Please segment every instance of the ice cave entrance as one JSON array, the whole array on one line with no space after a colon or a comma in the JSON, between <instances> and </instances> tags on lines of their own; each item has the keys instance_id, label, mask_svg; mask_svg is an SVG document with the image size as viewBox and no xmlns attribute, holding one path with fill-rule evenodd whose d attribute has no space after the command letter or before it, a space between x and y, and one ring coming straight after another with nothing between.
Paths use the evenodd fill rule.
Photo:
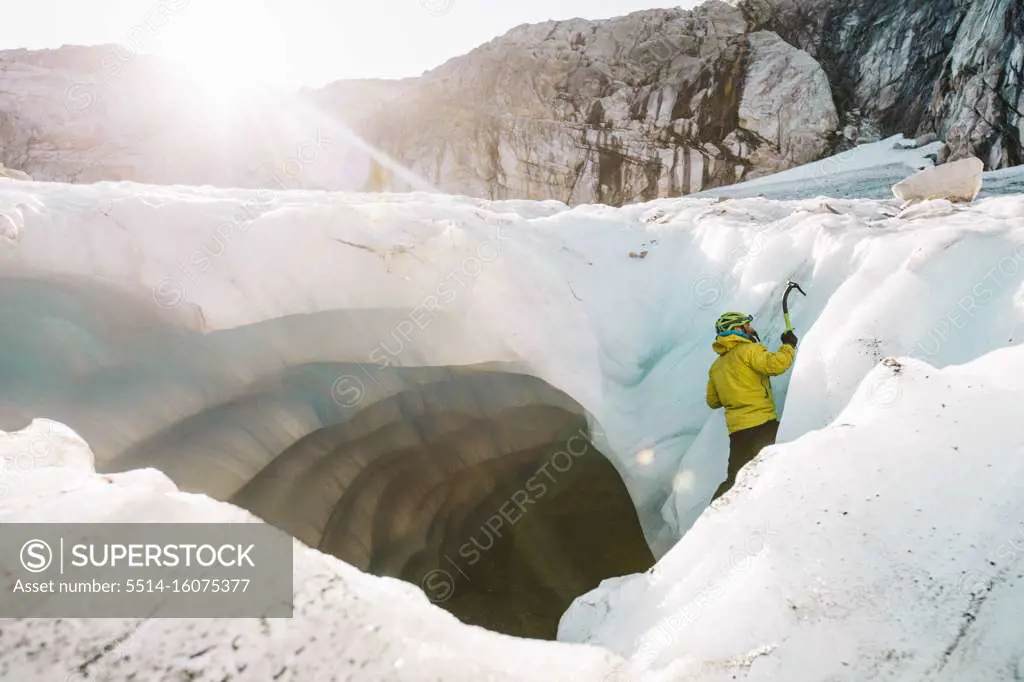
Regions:
<instances>
[{"instance_id":1,"label":"ice cave entrance","mask_svg":"<svg viewBox=\"0 0 1024 682\"><path fill-rule=\"evenodd\" d=\"M508 634L554 639L559 618L573 599L610 577L645 571L654 564L625 485L611 462L591 444L584 410L567 395L516 367L496 363L463 367L415 366L378 367L357 361L402 318L404 311L339 311L277 319L230 330L200 333L159 315L150 301L134 302L114 291L99 291L95 282L52 282L9 278L0 280L0 308L5 320L0 343L8 351L0 361L0 429L17 430L36 417L52 418L73 428L93 447L101 473L156 467L182 488L238 504L310 545L373 574L401 578L422 588L431 600L466 622Z\"/></svg>"},{"instance_id":2,"label":"ice cave entrance","mask_svg":"<svg viewBox=\"0 0 1024 682\"><path fill-rule=\"evenodd\" d=\"M626 488L614 466L589 441L586 419L570 399L534 377L488 369L464 368L403 368L390 370L403 389L360 410L344 423L326 427L299 439L229 499L309 543L372 574L397 577L419 586L433 602L466 622L516 636L554 639L560 617L574 599L607 578L648 570L654 563Z\"/></svg>"}]
</instances>

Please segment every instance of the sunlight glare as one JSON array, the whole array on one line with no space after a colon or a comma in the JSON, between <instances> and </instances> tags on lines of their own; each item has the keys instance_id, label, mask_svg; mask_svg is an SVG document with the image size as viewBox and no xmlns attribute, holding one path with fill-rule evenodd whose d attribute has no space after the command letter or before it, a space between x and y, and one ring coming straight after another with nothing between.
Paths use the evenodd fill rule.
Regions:
<instances>
[{"instance_id":1,"label":"sunlight glare","mask_svg":"<svg viewBox=\"0 0 1024 682\"><path fill-rule=\"evenodd\" d=\"M695 490L696 477L692 470L685 470L678 473L673 480L673 491L677 493L689 493Z\"/></svg>"},{"instance_id":2,"label":"sunlight glare","mask_svg":"<svg viewBox=\"0 0 1024 682\"><path fill-rule=\"evenodd\" d=\"M274 17L259 0L206 0L191 5L168 25L158 39L157 52L170 60L209 95L221 100L230 99L236 95L262 87L283 85L289 74L287 41Z\"/></svg>"}]
</instances>

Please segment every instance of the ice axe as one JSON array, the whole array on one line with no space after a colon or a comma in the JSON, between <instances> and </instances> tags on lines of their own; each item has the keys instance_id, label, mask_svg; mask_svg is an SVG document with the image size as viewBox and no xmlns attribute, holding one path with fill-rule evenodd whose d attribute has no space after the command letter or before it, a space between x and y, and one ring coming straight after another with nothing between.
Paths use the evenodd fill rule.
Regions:
<instances>
[{"instance_id":1,"label":"ice axe","mask_svg":"<svg viewBox=\"0 0 1024 682\"><path fill-rule=\"evenodd\" d=\"M802 295L807 296L799 284L793 281L789 281L783 297L783 306L784 318L786 325L786 331L793 331L793 326L790 319L788 301L790 295L793 290L799 291Z\"/></svg>"}]
</instances>

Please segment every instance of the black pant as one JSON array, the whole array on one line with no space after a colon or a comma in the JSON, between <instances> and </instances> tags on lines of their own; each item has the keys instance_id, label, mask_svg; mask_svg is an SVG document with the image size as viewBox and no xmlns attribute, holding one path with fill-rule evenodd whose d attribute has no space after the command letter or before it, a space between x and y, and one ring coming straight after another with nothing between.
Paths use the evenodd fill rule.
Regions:
<instances>
[{"instance_id":1,"label":"black pant","mask_svg":"<svg viewBox=\"0 0 1024 682\"><path fill-rule=\"evenodd\" d=\"M737 431L730 435L730 454L728 466L728 477L721 485L714 495L713 500L726 493L734 484L739 471L759 454L762 448L774 444L780 424L777 420L772 420L758 426Z\"/></svg>"}]
</instances>

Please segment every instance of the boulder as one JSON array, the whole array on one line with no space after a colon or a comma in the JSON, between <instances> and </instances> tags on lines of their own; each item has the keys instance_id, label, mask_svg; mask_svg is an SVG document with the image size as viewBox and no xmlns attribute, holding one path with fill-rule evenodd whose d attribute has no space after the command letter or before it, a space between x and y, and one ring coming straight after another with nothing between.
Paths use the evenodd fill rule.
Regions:
<instances>
[{"instance_id":1,"label":"boulder","mask_svg":"<svg viewBox=\"0 0 1024 682\"><path fill-rule=\"evenodd\" d=\"M738 113L740 128L755 133L760 139L768 141L781 157L784 166L802 165L819 159L828 145L828 138L840 124L827 76L821 66L807 53L788 44L775 33L760 31L749 35L750 57Z\"/></svg>"},{"instance_id":2,"label":"boulder","mask_svg":"<svg viewBox=\"0 0 1024 682\"><path fill-rule=\"evenodd\" d=\"M0 178L12 179L26 181L31 181L32 177L28 174L18 170L7 168L0 164Z\"/></svg>"},{"instance_id":3,"label":"boulder","mask_svg":"<svg viewBox=\"0 0 1024 682\"><path fill-rule=\"evenodd\" d=\"M937 199L946 199L952 202L970 202L976 197L981 188L984 165L981 160L971 157L920 171L893 186L892 191L897 198L909 202L914 202Z\"/></svg>"}]
</instances>

